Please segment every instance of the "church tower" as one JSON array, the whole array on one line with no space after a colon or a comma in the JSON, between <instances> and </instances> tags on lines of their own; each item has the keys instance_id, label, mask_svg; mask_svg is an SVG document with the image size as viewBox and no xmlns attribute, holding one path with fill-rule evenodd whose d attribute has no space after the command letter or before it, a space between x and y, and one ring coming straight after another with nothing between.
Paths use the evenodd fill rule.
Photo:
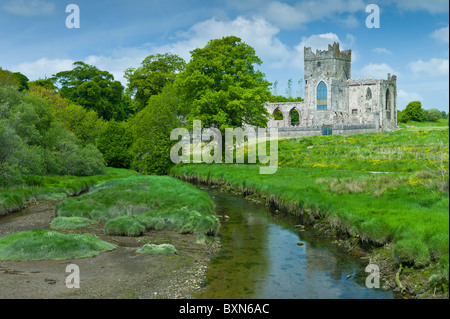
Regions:
<instances>
[{"instance_id":1,"label":"church tower","mask_svg":"<svg viewBox=\"0 0 450 319\"><path fill-rule=\"evenodd\" d=\"M305 101L309 104L307 106L308 110L346 112L348 111L348 87L347 82L351 77L351 50L340 51L339 43L335 43L329 46L327 51L317 50L315 54L310 47L304 47L304 54Z\"/></svg>"}]
</instances>

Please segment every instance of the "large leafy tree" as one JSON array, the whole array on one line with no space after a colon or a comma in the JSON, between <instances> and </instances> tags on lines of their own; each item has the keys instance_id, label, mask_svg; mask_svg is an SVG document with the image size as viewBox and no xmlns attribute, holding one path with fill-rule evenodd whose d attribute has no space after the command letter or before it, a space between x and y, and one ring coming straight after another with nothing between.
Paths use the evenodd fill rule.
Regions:
<instances>
[{"instance_id":1,"label":"large leafy tree","mask_svg":"<svg viewBox=\"0 0 450 319\"><path fill-rule=\"evenodd\" d=\"M263 104L269 100L271 83L265 80L265 75L255 68L263 63L256 55L252 47L242 42L240 38L232 36L211 40L205 47L191 51L192 59L187 65L185 70L180 74L176 82L180 93L180 110L187 116L188 125L192 124L193 120L201 120L203 125L209 127L216 127L222 130L229 127L240 127L246 124L263 127L267 125L268 114Z\"/></svg>"},{"instance_id":2,"label":"large leafy tree","mask_svg":"<svg viewBox=\"0 0 450 319\"><path fill-rule=\"evenodd\" d=\"M425 114L420 101L414 101L409 103L406 107L404 111L402 111L402 117L401 122L406 122L411 121L422 122L424 119Z\"/></svg>"},{"instance_id":3,"label":"large leafy tree","mask_svg":"<svg viewBox=\"0 0 450 319\"><path fill-rule=\"evenodd\" d=\"M75 62L73 70L60 72L54 76L54 80L60 87L59 91L62 97L66 98L84 107L89 110L94 110L100 116L106 120L116 119L117 120L123 120L126 106L123 97L123 85L118 81L114 81L113 75L106 71L102 71L95 67L82 62Z\"/></svg>"},{"instance_id":4,"label":"large leafy tree","mask_svg":"<svg viewBox=\"0 0 450 319\"><path fill-rule=\"evenodd\" d=\"M17 87L19 91L24 91L28 90L28 83L29 79L24 75L22 73L18 72L13 73L13 72L7 70L3 70L0 66L0 86L13 86Z\"/></svg>"},{"instance_id":5,"label":"large leafy tree","mask_svg":"<svg viewBox=\"0 0 450 319\"><path fill-rule=\"evenodd\" d=\"M137 111L142 110L147 104L151 96L157 95L162 92L163 88L168 84L174 82L177 76L185 67L186 63L182 58L174 54L165 53L167 54L159 54L151 55L144 59L139 68L130 68L125 71L125 76L128 80L127 94L134 99Z\"/></svg>"},{"instance_id":6,"label":"large leafy tree","mask_svg":"<svg viewBox=\"0 0 450 319\"><path fill-rule=\"evenodd\" d=\"M131 131L125 122L117 122L112 120L104 127L99 136L97 143L97 147L102 153L107 165L111 167L122 168L129 168L131 163L132 157L130 150L131 145L133 142L133 136Z\"/></svg>"},{"instance_id":7,"label":"large leafy tree","mask_svg":"<svg viewBox=\"0 0 450 319\"><path fill-rule=\"evenodd\" d=\"M160 94L152 96L144 109L137 113L135 117L130 122L134 137L134 142L132 148L134 155L133 168L145 174L167 174L169 168L173 165L170 156L170 151L175 142L170 140L170 136L173 129L181 126L177 111L178 107L178 95L173 85L167 85Z\"/></svg>"}]
</instances>

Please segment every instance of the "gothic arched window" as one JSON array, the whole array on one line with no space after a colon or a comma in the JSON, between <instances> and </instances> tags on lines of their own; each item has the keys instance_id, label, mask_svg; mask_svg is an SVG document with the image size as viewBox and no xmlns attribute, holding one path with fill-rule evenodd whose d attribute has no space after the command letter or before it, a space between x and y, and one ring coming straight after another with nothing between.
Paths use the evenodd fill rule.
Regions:
<instances>
[{"instance_id":1,"label":"gothic arched window","mask_svg":"<svg viewBox=\"0 0 450 319\"><path fill-rule=\"evenodd\" d=\"M323 82L320 82L317 88L317 110L327 110L327 88L326 84L322 81Z\"/></svg>"},{"instance_id":2,"label":"gothic arched window","mask_svg":"<svg viewBox=\"0 0 450 319\"><path fill-rule=\"evenodd\" d=\"M367 88L366 96L366 100L371 100L372 98L372 92L370 88Z\"/></svg>"}]
</instances>

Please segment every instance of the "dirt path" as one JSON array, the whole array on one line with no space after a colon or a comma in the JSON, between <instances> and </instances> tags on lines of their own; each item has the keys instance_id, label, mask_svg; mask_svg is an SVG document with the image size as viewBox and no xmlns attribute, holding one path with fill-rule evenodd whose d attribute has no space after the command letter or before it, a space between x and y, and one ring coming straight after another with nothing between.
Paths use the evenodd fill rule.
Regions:
<instances>
[{"instance_id":1,"label":"dirt path","mask_svg":"<svg viewBox=\"0 0 450 319\"><path fill-rule=\"evenodd\" d=\"M197 243L195 235L183 235L169 231L149 231L143 237L133 238L111 236L103 235L103 225L92 225L72 232L83 234L94 234L104 240L119 245L114 251L103 253L96 257L62 261L44 261L18 262L0 261L0 299L11 298L55 299L64 298L106 298L110 299L137 298L189 298L190 294L198 292L210 260L220 247L218 239L209 244ZM54 216L55 202L41 202L30 206L24 211L0 218L0 238L12 233L36 229L50 229L50 224ZM153 243L158 244L167 243L175 246L179 253L173 256L136 254L135 250L147 243ZM80 270L80 288L68 289L65 283L67 275L66 266L70 264L76 264Z\"/></svg>"}]
</instances>

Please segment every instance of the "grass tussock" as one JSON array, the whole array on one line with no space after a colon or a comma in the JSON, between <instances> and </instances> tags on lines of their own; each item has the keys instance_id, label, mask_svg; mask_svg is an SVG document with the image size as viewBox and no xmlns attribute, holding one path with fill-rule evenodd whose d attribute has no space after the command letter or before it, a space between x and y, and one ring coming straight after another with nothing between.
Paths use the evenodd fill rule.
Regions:
<instances>
[{"instance_id":1,"label":"grass tussock","mask_svg":"<svg viewBox=\"0 0 450 319\"><path fill-rule=\"evenodd\" d=\"M76 198L69 198L57 205L56 210L59 217L83 217L105 223L105 233L112 235L133 236L139 236L147 230L153 229L158 230L167 229L185 233L213 235L217 234L220 224L214 213L214 206L208 195L189 184L167 176L131 176L109 181L94 187L90 193Z\"/></svg>"},{"instance_id":2,"label":"grass tussock","mask_svg":"<svg viewBox=\"0 0 450 319\"><path fill-rule=\"evenodd\" d=\"M51 231L39 230L34 230L26 232L16 233L0 239L0 260L19 261L48 260L63 260L90 257L100 254L101 252L108 251L115 249L115 245L105 242L94 236L90 235L67 234L67 235Z\"/></svg>"},{"instance_id":3,"label":"grass tussock","mask_svg":"<svg viewBox=\"0 0 450 319\"><path fill-rule=\"evenodd\" d=\"M177 254L178 252L174 246L169 244L163 244L159 245L151 244L146 244L141 248L135 251L138 253L143 254L159 254L170 255Z\"/></svg>"},{"instance_id":4,"label":"grass tussock","mask_svg":"<svg viewBox=\"0 0 450 319\"><path fill-rule=\"evenodd\" d=\"M97 222L86 218L78 217L57 217L53 219L51 224L51 228L57 230L65 230L76 229L95 224Z\"/></svg>"}]
</instances>

